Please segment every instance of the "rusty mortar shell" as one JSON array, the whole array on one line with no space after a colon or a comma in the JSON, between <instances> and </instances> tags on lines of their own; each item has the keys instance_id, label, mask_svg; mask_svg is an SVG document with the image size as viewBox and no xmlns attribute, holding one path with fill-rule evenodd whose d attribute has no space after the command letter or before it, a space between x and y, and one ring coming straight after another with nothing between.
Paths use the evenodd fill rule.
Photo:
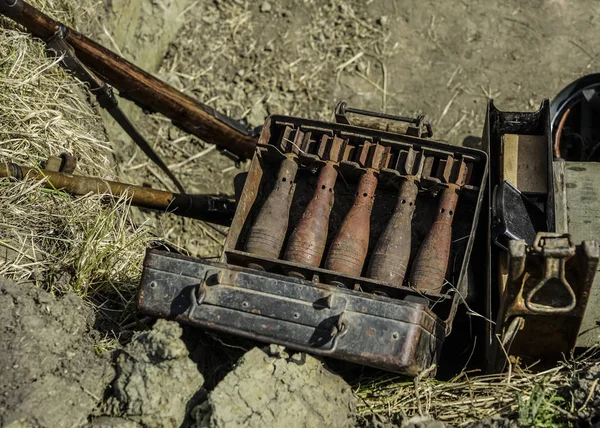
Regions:
<instances>
[{"instance_id":1,"label":"rusty mortar shell","mask_svg":"<svg viewBox=\"0 0 600 428\"><path fill-rule=\"evenodd\" d=\"M377 187L378 180L375 169L368 168L361 177L356 192L354 203L344 219L330 247L325 264L325 268L342 274L353 276L360 276L368 251L370 228L370 217L373 205L375 192Z\"/></svg>"},{"instance_id":2,"label":"rusty mortar shell","mask_svg":"<svg viewBox=\"0 0 600 428\"><path fill-rule=\"evenodd\" d=\"M334 188L338 174L334 162L326 162L320 170L314 194L306 208L297 226L291 235L284 257L285 260L316 267L320 265L323 255L327 238L330 214L334 203Z\"/></svg>"},{"instance_id":3,"label":"rusty mortar shell","mask_svg":"<svg viewBox=\"0 0 600 428\"><path fill-rule=\"evenodd\" d=\"M395 286L401 286L403 282L410 256L411 248L411 221L415 210L418 187L413 179L405 179L402 184L399 191L397 203L393 214L376 244L370 259L366 276Z\"/></svg>"},{"instance_id":4,"label":"rusty mortar shell","mask_svg":"<svg viewBox=\"0 0 600 428\"><path fill-rule=\"evenodd\" d=\"M261 256L278 259L280 254L288 227L289 213L291 202L295 188L294 182L298 168L296 160L289 155L282 162L279 168L277 176L277 180L272 190L264 202L248 235L245 248L247 252Z\"/></svg>"},{"instance_id":5,"label":"rusty mortar shell","mask_svg":"<svg viewBox=\"0 0 600 428\"><path fill-rule=\"evenodd\" d=\"M440 196L438 210L436 218L431 228L427 234L420 247L411 270L410 281L410 285L419 290L440 293L443 288L450 255L452 234L452 223L458 200L460 186L450 184L448 188L443 189Z\"/></svg>"}]
</instances>

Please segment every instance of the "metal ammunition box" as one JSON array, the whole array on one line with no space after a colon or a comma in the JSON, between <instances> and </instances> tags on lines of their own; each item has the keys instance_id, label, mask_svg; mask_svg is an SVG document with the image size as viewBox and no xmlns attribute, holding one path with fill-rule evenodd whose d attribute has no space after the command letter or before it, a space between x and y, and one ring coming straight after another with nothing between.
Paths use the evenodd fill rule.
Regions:
<instances>
[{"instance_id":1,"label":"metal ammunition box","mask_svg":"<svg viewBox=\"0 0 600 428\"><path fill-rule=\"evenodd\" d=\"M585 323L584 318L590 294L597 295L592 286L598 264L599 250L596 236L584 235L575 230L568 230L567 199L563 161L553 161L553 147L550 126L549 103L545 99L537 112L502 112L489 102L483 141L491 160L486 202L490 209L482 211L482 222L488 225L487 255L480 264L487 267L485 310L486 318L496 321L495 325L487 324L485 336L487 369L493 371L503 369L507 357L515 356L530 362L541 360L552 362L573 351L576 345L589 344L590 329L596 316L588 311ZM513 194L527 201L523 206L526 212L518 222L506 221L504 209L497 209L502 194L498 189L503 185L501 161L503 157L518 157L519 153L509 153L504 141L506 135L527 137L523 140L525 145L535 140L544 143L530 146L529 152L535 147L536 153L518 161L520 169L527 169L532 158L537 165L541 159L544 165L537 178L543 182L544 192ZM509 236L507 240L495 235L498 230ZM583 208L573 206L575 215ZM520 190L517 186L511 188L515 193Z\"/></svg>"},{"instance_id":2,"label":"metal ammunition box","mask_svg":"<svg viewBox=\"0 0 600 428\"><path fill-rule=\"evenodd\" d=\"M414 376L437 362L445 337L450 334L460 298L468 294L467 273L488 174L488 160L485 152L423 137L417 127L423 125L422 118L400 132L391 132L384 126L367 127L341 123L331 123L284 116L271 116L265 124L241 194L220 262L190 258L152 250L147 253L138 299L139 309L150 315L174 319L195 326L234 334L268 343L276 343L313 354L331 357ZM440 292L418 290L411 286L408 273L402 284L391 284L366 277L368 263L378 238L392 215L398 196L398 188L406 172L399 168L401 157L408 151L417 152L429 161L428 170L418 181L419 192L412 224L409 273L420 246L438 211L438 194L449 186L449 159L457 159L468 165L468 177L461 189L453 223L448 268ZM325 268L325 257L316 266L284 260L284 253L292 232L298 224L315 191L318 172L327 156L319 145L329 137L344 140L344 146L335 162L339 174L333 190L335 198L328 223L328 231L324 253L328 253L335 235L356 198L356 187L362 172L369 166L378 179L369 224L360 224L359 228L368 228L370 237L364 265L359 275L345 274ZM275 244L274 255L266 256L247 251L248 237L262 206L272 190L288 177L279 170L283 160L291 158L297 163L289 206L272 208L288 217L282 249ZM273 217L273 228L280 228L281 219ZM372 162L374 153L382 154L376 163Z\"/></svg>"}]
</instances>

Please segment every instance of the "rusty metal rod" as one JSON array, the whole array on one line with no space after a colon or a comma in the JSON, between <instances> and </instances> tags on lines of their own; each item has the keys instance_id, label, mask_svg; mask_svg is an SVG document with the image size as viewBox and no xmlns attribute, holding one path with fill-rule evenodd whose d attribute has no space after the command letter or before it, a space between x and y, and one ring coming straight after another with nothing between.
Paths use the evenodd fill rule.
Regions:
<instances>
[{"instance_id":1,"label":"rusty metal rod","mask_svg":"<svg viewBox=\"0 0 600 428\"><path fill-rule=\"evenodd\" d=\"M73 195L101 194L114 198L128 197L132 205L153 210L166 211L182 216L230 226L235 210L235 202L231 199L215 197L206 195L192 195L176 193L85 176L73 175L68 173L51 171L21 166L11 163L0 163L0 178L9 178L19 180L43 181L42 185L47 188L63 191Z\"/></svg>"},{"instance_id":2,"label":"rusty metal rod","mask_svg":"<svg viewBox=\"0 0 600 428\"><path fill-rule=\"evenodd\" d=\"M344 219L340 228L331 244L325 264L325 268L340 273L353 276L360 276L367 255L370 231L370 217L374 200L374 196L378 181L375 170L368 168L360 178L354 203Z\"/></svg>"},{"instance_id":3,"label":"rusty metal rod","mask_svg":"<svg viewBox=\"0 0 600 428\"><path fill-rule=\"evenodd\" d=\"M78 32L65 26L66 30L65 41L72 46L78 58L111 85L119 90L121 96L131 100L148 110L160 113L172 120L174 124L187 132L227 150L245 159L253 157L257 139L245 134L243 127L193 98L179 91ZM46 15L22 0L0 0L0 12L23 26L30 32L46 42L55 35L62 24Z\"/></svg>"},{"instance_id":4,"label":"rusty metal rod","mask_svg":"<svg viewBox=\"0 0 600 428\"><path fill-rule=\"evenodd\" d=\"M284 256L285 260L316 267L320 265L323 255L327 238L330 214L334 203L334 189L338 173L334 162L326 162L320 171L313 197L307 206L296 228L292 233Z\"/></svg>"},{"instance_id":5,"label":"rusty metal rod","mask_svg":"<svg viewBox=\"0 0 600 428\"><path fill-rule=\"evenodd\" d=\"M401 286L403 282L411 252L411 221L416 205L416 200L419 189L413 180L407 179L401 185L396 206L393 214L376 244L370 259L367 273L368 277L396 286Z\"/></svg>"},{"instance_id":6,"label":"rusty metal rod","mask_svg":"<svg viewBox=\"0 0 600 428\"><path fill-rule=\"evenodd\" d=\"M279 168L277 176L277 180L272 190L264 202L249 232L245 248L247 252L258 255L278 259L281 252L288 226L291 201L293 196L295 187L294 182L298 168L295 156L289 155L282 162Z\"/></svg>"},{"instance_id":7,"label":"rusty metal rod","mask_svg":"<svg viewBox=\"0 0 600 428\"><path fill-rule=\"evenodd\" d=\"M448 188L441 191L437 216L432 226L421 245L412 267L410 278L410 285L419 290L440 293L444 285L445 277L448 266L452 240L452 224L459 196L460 186L450 184Z\"/></svg>"}]
</instances>

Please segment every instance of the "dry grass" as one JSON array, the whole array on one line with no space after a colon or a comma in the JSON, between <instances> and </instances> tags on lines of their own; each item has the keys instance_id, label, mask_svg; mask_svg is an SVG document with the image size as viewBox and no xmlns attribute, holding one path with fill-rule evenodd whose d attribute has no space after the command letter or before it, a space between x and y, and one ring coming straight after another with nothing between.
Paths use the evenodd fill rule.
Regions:
<instances>
[{"instance_id":1,"label":"dry grass","mask_svg":"<svg viewBox=\"0 0 600 428\"><path fill-rule=\"evenodd\" d=\"M44 189L37 183L0 180L0 274L19 280L35 281L46 288L58 292L73 291L102 305L123 307L130 301L139 279L144 251L151 238L146 229L134 226L130 219L129 205L125 199L106 206L101 203L102 196L92 195L75 198L58 191ZM9 21L0 19L0 162L12 162L28 165L38 165L50 156L66 152L78 157L78 170L82 173L110 178L114 169L113 157L100 118L90 104L88 94L83 86L64 72L56 60L46 56L44 44L17 30ZM52 14L70 22L69 14L61 13L64 5L48 2L41 5L44 9L50 8Z\"/></svg>"},{"instance_id":2,"label":"dry grass","mask_svg":"<svg viewBox=\"0 0 600 428\"><path fill-rule=\"evenodd\" d=\"M0 28L0 158L26 164L38 163L52 156L65 152L75 155L83 172L105 175L110 172L109 145L106 141L100 119L90 105L86 94L81 85L65 73L56 59L47 58L43 44L16 30Z\"/></svg>"},{"instance_id":3,"label":"dry grass","mask_svg":"<svg viewBox=\"0 0 600 428\"><path fill-rule=\"evenodd\" d=\"M562 409L556 410L556 392L569 382L568 369L560 366L549 370L537 373L518 372L509 378L507 374L476 376L471 377L468 373L462 373L451 381L444 382L428 379L415 382L392 377L385 377L358 388L356 394L359 398L359 415L364 417L375 414L390 420L394 420L416 416L430 416L436 419L456 425L461 425L495 416L518 417L520 408L532 400L541 400L551 403L550 411L562 415ZM539 409L531 419L538 417ZM540 406L541 411L547 411L546 407Z\"/></svg>"},{"instance_id":4,"label":"dry grass","mask_svg":"<svg viewBox=\"0 0 600 428\"><path fill-rule=\"evenodd\" d=\"M0 182L0 209L3 215L0 225L1 240L0 246L4 248L4 257L0 261L0 274L19 280L36 280L48 287L63 292L71 290L83 297L90 297L101 291L127 292L122 286L129 282L128 288L133 288L141 272L141 260L148 237L146 232L130 224L127 214L129 207L126 201L119 201L112 206L102 205L100 195L92 195L76 198L59 191L43 189L39 183L23 182L15 183L4 180Z\"/></svg>"},{"instance_id":5,"label":"dry grass","mask_svg":"<svg viewBox=\"0 0 600 428\"><path fill-rule=\"evenodd\" d=\"M513 363L505 373L485 375L463 372L447 382L419 376L413 380L387 374L355 386L355 394L359 400L358 415L365 420L377 420L397 423L413 417L430 417L457 426L466 426L474 422L499 417L511 419L521 426L554 427L569 426L589 420L599 413L595 407L598 403L596 368L600 360L598 349L592 348L583 354L558 363L555 367L543 371L534 366L522 367Z\"/></svg>"}]
</instances>

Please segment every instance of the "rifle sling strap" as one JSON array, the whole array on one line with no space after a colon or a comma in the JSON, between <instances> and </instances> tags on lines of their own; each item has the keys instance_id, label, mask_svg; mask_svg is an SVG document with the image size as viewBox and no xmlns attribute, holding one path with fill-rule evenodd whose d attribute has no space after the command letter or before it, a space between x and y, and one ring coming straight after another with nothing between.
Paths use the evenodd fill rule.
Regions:
<instances>
[{"instance_id":1,"label":"rifle sling strap","mask_svg":"<svg viewBox=\"0 0 600 428\"><path fill-rule=\"evenodd\" d=\"M185 193L183 186L160 157L153 149L146 139L141 135L119 107L118 102L111 87L98 77L77 58L72 47L67 43L65 39L68 30L65 26L60 25L55 35L46 41L48 48L61 57L63 66L78 78L89 85L89 89L95 96L100 106L106 110L150 160L156 164L171 180L181 193Z\"/></svg>"}]
</instances>

